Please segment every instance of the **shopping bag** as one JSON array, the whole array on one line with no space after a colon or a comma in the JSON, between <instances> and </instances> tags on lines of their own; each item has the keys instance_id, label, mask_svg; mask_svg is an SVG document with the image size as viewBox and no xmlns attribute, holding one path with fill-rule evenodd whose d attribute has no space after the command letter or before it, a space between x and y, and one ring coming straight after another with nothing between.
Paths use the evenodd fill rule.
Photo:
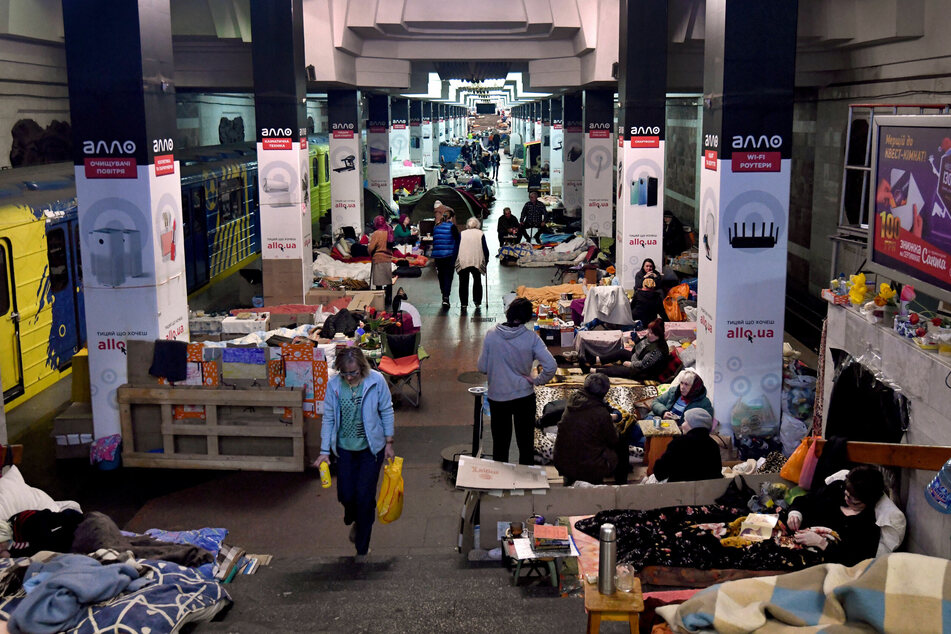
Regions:
<instances>
[{"instance_id":1,"label":"shopping bag","mask_svg":"<svg viewBox=\"0 0 951 634\"><path fill-rule=\"evenodd\" d=\"M678 322L686 320L686 315L684 314L680 305L679 299L689 297L689 286L684 283L673 287L668 293L663 302L664 308L669 320Z\"/></svg>"},{"instance_id":2,"label":"shopping bag","mask_svg":"<svg viewBox=\"0 0 951 634\"><path fill-rule=\"evenodd\" d=\"M798 482L800 487L806 490L810 490L818 461L817 450L818 443L812 442L806 455L803 463Z\"/></svg>"},{"instance_id":3,"label":"shopping bag","mask_svg":"<svg viewBox=\"0 0 951 634\"><path fill-rule=\"evenodd\" d=\"M789 457L781 469L780 476L787 480L798 483L806 456L809 451L812 439L811 437L805 437L801 440L799 445Z\"/></svg>"},{"instance_id":4,"label":"shopping bag","mask_svg":"<svg viewBox=\"0 0 951 634\"><path fill-rule=\"evenodd\" d=\"M397 520L402 515L404 487L402 475L403 458L395 457L383 467L383 481L377 503L377 515L380 522L386 524Z\"/></svg>"}]
</instances>

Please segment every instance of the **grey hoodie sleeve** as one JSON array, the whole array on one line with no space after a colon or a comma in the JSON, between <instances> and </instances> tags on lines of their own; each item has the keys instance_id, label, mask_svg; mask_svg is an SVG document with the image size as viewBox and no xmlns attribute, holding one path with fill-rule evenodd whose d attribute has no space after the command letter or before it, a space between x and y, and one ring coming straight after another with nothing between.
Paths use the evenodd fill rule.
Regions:
<instances>
[{"instance_id":1,"label":"grey hoodie sleeve","mask_svg":"<svg viewBox=\"0 0 951 634\"><path fill-rule=\"evenodd\" d=\"M553 377L557 369L557 364L544 342L536 335L533 344L533 354L535 359L541 363L542 371L534 380L534 385L544 385Z\"/></svg>"}]
</instances>

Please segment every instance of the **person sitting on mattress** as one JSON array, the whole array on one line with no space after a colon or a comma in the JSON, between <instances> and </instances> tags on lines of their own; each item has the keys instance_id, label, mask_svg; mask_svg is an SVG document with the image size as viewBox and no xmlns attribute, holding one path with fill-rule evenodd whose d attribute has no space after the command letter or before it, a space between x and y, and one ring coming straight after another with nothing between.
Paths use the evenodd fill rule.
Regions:
<instances>
[{"instance_id":1,"label":"person sitting on mattress","mask_svg":"<svg viewBox=\"0 0 951 634\"><path fill-rule=\"evenodd\" d=\"M714 424L714 418L705 409L695 408L686 412L681 429L682 435L673 437L664 454L655 462L653 474L660 481L679 482L722 478L722 464L719 445L711 436L711 430Z\"/></svg>"},{"instance_id":2,"label":"person sitting on mattress","mask_svg":"<svg viewBox=\"0 0 951 634\"><path fill-rule=\"evenodd\" d=\"M610 379L602 374L591 374L586 377L583 388L574 392L568 397L566 407L558 426L557 436L555 441L553 462L568 486L578 480L594 484L602 484L605 478L613 474L616 484L626 484L629 470L628 449L626 440L620 439L609 407L604 399L610 387Z\"/></svg>"},{"instance_id":3,"label":"person sitting on mattress","mask_svg":"<svg viewBox=\"0 0 951 634\"><path fill-rule=\"evenodd\" d=\"M884 480L881 471L871 465L862 465L852 469L844 480L838 480L797 498L792 505L786 521L788 528L795 532L794 540L801 545L822 550L826 561L850 566L877 555L881 531L876 522L875 506L885 491Z\"/></svg>"},{"instance_id":4,"label":"person sitting on mattress","mask_svg":"<svg viewBox=\"0 0 951 634\"><path fill-rule=\"evenodd\" d=\"M662 370L666 367L670 357L670 352L665 337L665 329L664 322L658 318L651 322L647 327L647 334L642 339L635 339L636 343L632 349L625 348L609 355L595 357L595 363L604 364L610 364L621 360L623 365L606 365L596 371L613 377L637 380L657 380ZM578 359L583 373L588 371L588 358Z\"/></svg>"}]
</instances>

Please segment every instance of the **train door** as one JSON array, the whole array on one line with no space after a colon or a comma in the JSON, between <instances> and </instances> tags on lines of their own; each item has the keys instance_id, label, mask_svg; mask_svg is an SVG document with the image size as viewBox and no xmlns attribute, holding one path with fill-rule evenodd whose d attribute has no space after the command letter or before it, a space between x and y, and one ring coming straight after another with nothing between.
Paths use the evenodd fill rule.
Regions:
<instances>
[{"instance_id":1,"label":"train door","mask_svg":"<svg viewBox=\"0 0 951 634\"><path fill-rule=\"evenodd\" d=\"M20 349L18 333L18 317L16 309L16 300L12 261L12 253L9 241L5 239L0 239L0 377L2 377L4 401L22 392L22 371L20 359Z\"/></svg>"},{"instance_id":2,"label":"train door","mask_svg":"<svg viewBox=\"0 0 951 634\"><path fill-rule=\"evenodd\" d=\"M68 226L66 222L48 226L47 231L48 278L52 297L52 322L49 348L50 360L55 368L60 369L70 362L73 355L79 348L74 287L71 274Z\"/></svg>"},{"instance_id":3,"label":"train door","mask_svg":"<svg viewBox=\"0 0 951 634\"><path fill-rule=\"evenodd\" d=\"M76 324L79 347L86 346L86 336L83 281L78 218L69 220L68 226L71 246L70 253L70 261L72 281L75 303Z\"/></svg>"},{"instance_id":4,"label":"train door","mask_svg":"<svg viewBox=\"0 0 951 634\"><path fill-rule=\"evenodd\" d=\"M187 289L190 293L206 285L209 280L208 238L207 231L207 216L203 186L199 184L188 189L183 193L183 214L184 252L186 256L186 271Z\"/></svg>"}]
</instances>

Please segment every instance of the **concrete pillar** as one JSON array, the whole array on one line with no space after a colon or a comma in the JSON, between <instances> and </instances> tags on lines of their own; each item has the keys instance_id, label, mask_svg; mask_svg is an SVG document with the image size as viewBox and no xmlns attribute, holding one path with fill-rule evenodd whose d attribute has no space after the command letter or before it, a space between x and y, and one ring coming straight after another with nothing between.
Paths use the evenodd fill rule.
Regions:
<instances>
[{"instance_id":1,"label":"concrete pillar","mask_svg":"<svg viewBox=\"0 0 951 634\"><path fill-rule=\"evenodd\" d=\"M618 93L621 107L618 126L616 248L616 266L621 285L626 288L633 288L635 276L645 259L650 258L659 269L663 267L662 248L664 192L667 38L667 0L621 0L620 12Z\"/></svg>"},{"instance_id":2,"label":"concrete pillar","mask_svg":"<svg viewBox=\"0 0 951 634\"><path fill-rule=\"evenodd\" d=\"M360 104L360 95L358 90L328 90L328 120L330 128L329 151L332 206L331 212L333 240L337 239L344 226L352 226L358 235L363 233L363 181L360 144L361 131Z\"/></svg>"},{"instance_id":3,"label":"concrete pillar","mask_svg":"<svg viewBox=\"0 0 951 634\"><path fill-rule=\"evenodd\" d=\"M597 89L584 91L584 165L582 229L585 236L609 237L614 235L613 227L614 213L614 150L613 131L614 127L613 90Z\"/></svg>"},{"instance_id":4,"label":"concrete pillar","mask_svg":"<svg viewBox=\"0 0 951 634\"><path fill-rule=\"evenodd\" d=\"M127 381L126 340L189 340L188 315L184 260L180 169L175 157L176 109L169 2L158 0L115 2L104 0L68 0L62 3L81 248L94 429L96 438L120 433L116 388Z\"/></svg>"},{"instance_id":5,"label":"concrete pillar","mask_svg":"<svg viewBox=\"0 0 951 634\"><path fill-rule=\"evenodd\" d=\"M392 98L391 103L391 113L390 148L392 161L401 165L405 160L410 160L410 153L409 100L402 98Z\"/></svg>"},{"instance_id":6,"label":"concrete pillar","mask_svg":"<svg viewBox=\"0 0 951 634\"><path fill-rule=\"evenodd\" d=\"M410 159L416 165L423 165L422 132L423 106L423 102L416 100L410 100L409 103Z\"/></svg>"},{"instance_id":7,"label":"concrete pillar","mask_svg":"<svg viewBox=\"0 0 951 634\"><path fill-rule=\"evenodd\" d=\"M560 97L550 99L551 124L550 141L550 167L551 193L560 196L563 194L564 176L563 159L564 139L562 99Z\"/></svg>"},{"instance_id":8,"label":"concrete pillar","mask_svg":"<svg viewBox=\"0 0 951 634\"><path fill-rule=\"evenodd\" d=\"M253 75L254 79L263 283L265 304L303 303L305 293L313 284L312 230L310 196L310 162L308 156L306 122L306 80L303 50L302 0L281 0L269 2L256 2L251 5Z\"/></svg>"},{"instance_id":9,"label":"concrete pillar","mask_svg":"<svg viewBox=\"0 0 951 634\"><path fill-rule=\"evenodd\" d=\"M390 119L390 99L388 95L382 94L371 94L367 96L368 105L367 138L368 153L367 177L369 189L379 195L387 202L391 201L393 197L389 133Z\"/></svg>"},{"instance_id":10,"label":"concrete pillar","mask_svg":"<svg viewBox=\"0 0 951 634\"><path fill-rule=\"evenodd\" d=\"M699 346L698 369L708 388L717 419L728 424L735 409L744 419L781 416L782 352L784 321L797 14L797 1L763 3L756 0L707 0L706 15L702 168L701 172L698 342Z\"/></svg>"},{"instance_id":11,"label":"concrete pillar","mask_svg":"<svg viewBox=\"0 0 951 634\"><path fill-rule=\"evenodd\" d=\"M422 162L423 166L429 166L438 165L438 143L435 138L439 135L434 130L434 103L425 100L422 104L422 122L421 126ZM434 146L437 148L434 153Z\"/></svg>"},{"instance_id":12,"label":"concrete pillar","mask_svg":"<svg viewBox=\"0 0 951 634\"><path fill-rule=\"evenodd\" d=\"M581 218L584 201L583 183L584 179L584 158L582 93L576 92L563 95L564 143L563 155L564 165L564 187L563 200L566 216L575 219Z\"/></svg>"}]
</instances>

